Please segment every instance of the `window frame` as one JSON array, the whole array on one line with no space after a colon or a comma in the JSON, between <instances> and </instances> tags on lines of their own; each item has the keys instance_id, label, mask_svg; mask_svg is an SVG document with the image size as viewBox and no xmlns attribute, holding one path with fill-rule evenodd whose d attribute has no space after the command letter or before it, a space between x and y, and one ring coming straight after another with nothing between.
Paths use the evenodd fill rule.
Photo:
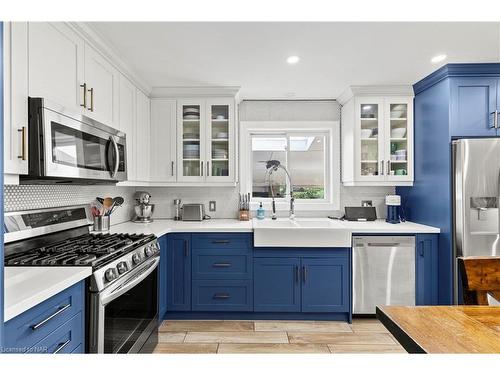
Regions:
<instances>
[{"instance_id":1,"label":"window frame","mask_svg":"<svg viewBox=\"0 0 500 375\"><path fill-rule=\"evenodd\" d=\"M244 194L252 191L253 180L252 140L252 135L270 136L274 135L281 136L286 135L288 144L290 136L301 136L324 135L325 139L325 199L296 199L296 209L309 211L318 210L340 210L340 191L341 187L340 164L340 123L336 121L240 121L240 140L239 167L240 175L240 192ZM258 208L261 201L266 209L270 209L272 198L255 198L251 197L250 207L253 211ZM289 195L285 198L275 198L277 211L289 210Z\"/></svg>"}]
</instances>

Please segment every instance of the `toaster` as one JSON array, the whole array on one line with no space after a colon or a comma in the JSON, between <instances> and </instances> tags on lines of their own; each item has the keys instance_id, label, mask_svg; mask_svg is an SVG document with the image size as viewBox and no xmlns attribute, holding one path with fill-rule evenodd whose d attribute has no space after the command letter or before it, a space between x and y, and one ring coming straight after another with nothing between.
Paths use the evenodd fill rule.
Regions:
<instances>
[{"instance_id":1,"label":"toaster","mask_svg":"<svg viewBox=\"0 0 500 375\"><path fill-rule=\"evenodd\" d=\"M201 221L205 218L204 205L202 204L184 204L182 207L182 220L185 221Z\"/></svg>"}]
</instances>

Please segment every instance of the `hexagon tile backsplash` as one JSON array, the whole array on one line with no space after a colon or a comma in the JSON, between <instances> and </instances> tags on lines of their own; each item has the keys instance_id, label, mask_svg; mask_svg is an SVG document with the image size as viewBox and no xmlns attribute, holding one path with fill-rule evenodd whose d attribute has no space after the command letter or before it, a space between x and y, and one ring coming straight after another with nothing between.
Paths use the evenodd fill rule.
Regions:
<instances>
[{"instance_id":1,"label":"hexagon tile backsplash","mask_svg":"<svg viewBox=\"0 0 500 375\"><path fill-rule=\"evenodd\" d=\"M66 185L4 185L4 209L6 212L19 211L52 207L58 207L83 204L88 204L98 196L104 197L109 196L113 197L118 196L122 196L125 200L123 207L117 209L113 215L112 220L116 223L130 220L133 213L133 196L135 189L130 187L121 187L104 185L88 186Z\"/></svg>"}]
</instances>

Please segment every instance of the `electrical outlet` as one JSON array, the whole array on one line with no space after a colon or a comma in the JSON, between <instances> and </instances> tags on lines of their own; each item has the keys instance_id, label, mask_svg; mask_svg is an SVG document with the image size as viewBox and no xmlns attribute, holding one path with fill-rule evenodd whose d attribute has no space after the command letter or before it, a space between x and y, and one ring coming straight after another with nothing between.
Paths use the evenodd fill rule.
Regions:
<instances>
[{"instance_id":1,"label":"electrical outlet","mask_svg":"<svg viewBox=\"0 0 500 375\"><path fill-rule=\"evenodd\" d=\"M209 211L211 212L215 212L216 210L216 201L209 201Z\"/></svg>"},{"instance_id":2,"label":"electrical outlet","mask_svg":"<svg viewBox=\"0 0 500 375\"><path fill-rule=\"evenodd\" d=\"M361 206L364 207L373 207L373 205L372 200L362 200L361 202Z\"/></svg>"}]
</instances>

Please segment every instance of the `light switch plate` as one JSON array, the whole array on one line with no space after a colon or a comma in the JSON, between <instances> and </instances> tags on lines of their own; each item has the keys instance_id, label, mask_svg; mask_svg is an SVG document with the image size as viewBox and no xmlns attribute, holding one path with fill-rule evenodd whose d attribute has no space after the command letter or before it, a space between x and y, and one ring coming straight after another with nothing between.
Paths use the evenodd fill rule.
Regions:
<instances>
[{"instance_id":1,"label":"light switch plate","mask_svg":"<svg viewBox=\"0 0 500 375\"><path fill-rule=\"evenodd\" d=\"M211 212L215 212L216 210L216 201L209 201L209 211Z\"/></svg>"}]
</instances>

